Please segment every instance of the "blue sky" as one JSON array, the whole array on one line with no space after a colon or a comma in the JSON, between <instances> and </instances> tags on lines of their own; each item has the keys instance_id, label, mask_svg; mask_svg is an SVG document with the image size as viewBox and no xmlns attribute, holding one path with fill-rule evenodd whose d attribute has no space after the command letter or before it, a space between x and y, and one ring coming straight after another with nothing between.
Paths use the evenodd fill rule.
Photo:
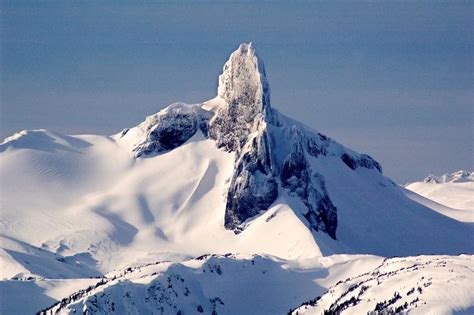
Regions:
<instances>
[{"instance_id":1,"label":"blue sky","mask_svg":"<svg viewBox=\"0 0 474 315\"><path fill-rule=\"evenodd\" d=\"M1 49L1 138L23 129L45 128L71 134L84 133L112 134L137 123L173 101L196 103L213 97L216 92L217 78L227 57L242 42L253 41L265 63L272 94L272 104L275 108L354 149L371 155L383 165L385 174L401 183L425 177L429 173L439 174L460 169L473 169L474 32L473 28L474 2L451 1L401 2L224 2L128 2L86 1L82 2L18 1L2 1Z\"/></svg>"}]
</instances>

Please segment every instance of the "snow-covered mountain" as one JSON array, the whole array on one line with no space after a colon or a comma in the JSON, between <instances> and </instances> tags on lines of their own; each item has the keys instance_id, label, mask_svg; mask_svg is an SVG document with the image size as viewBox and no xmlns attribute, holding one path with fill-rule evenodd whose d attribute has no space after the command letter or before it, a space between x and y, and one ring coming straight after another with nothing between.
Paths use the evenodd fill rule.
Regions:
<instances>
[{"instance_id":1,"label":"snow-covered mountain","mask_svg":"<svg viewBox=\"0 0 474 315\"><path fill-rule=\"evenodd\" d=\"M472 212L474 211L474 172L462 170L449 174L445 174L439 177L434 175L430 175L422 181L406 184L405 188L445 206L455 209L464 210Z\"/></svg>"},{"instance_id":2,"label":"snow-covered mountain","mask_svg":"<svg viewBox=\"0 0 474 315\"><path fill-rule=\"evenodd\" d=\"M30 290L38 302L29 304L32 311L46 308L62 297L57 294L58 287L73 295L54 307L65 312L87 308L89 312L170 313L284 313L321 294L340 280L374 270L384 257L430 254L447 255L473 254L473 224L445 215L407 197L402 189L383 175L380 164L367 155L358 153L282 114L271 106L269 86L262 61L251 44L242 44L229 58L219 79L217 97L199 104L174 103L138 125L111 136L69 136L46 130L23 131L8 138L0 145L2 190L1 197L1 240L2 278L0 296L13 296L10 303L2 302L3 313L26 310L14 290ZM463 309L473 305L471 293L464 300L446 306L448 310ZM472 268L472 259L454 259L466 268ZM263 299L269 307L257 311ZM56 279L78 279L70 280L58 285ZM279 299L279 303L270 303L270 296Z\"/></svg>"}]
</instances>

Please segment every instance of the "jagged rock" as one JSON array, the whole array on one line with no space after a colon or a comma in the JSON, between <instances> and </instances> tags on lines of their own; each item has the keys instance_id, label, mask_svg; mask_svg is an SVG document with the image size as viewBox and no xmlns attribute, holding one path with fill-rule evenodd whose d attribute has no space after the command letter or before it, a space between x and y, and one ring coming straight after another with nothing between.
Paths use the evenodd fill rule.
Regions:
<instances>
[{"instance_id":1,"label":"jagged rock","mask_svg":"<svg viewBox=\"0 0 474 315\"><path fill-rule=\"evenodd\" d=\"M248 219L256 215L262 210L268 209L268 208L278 196L278 186L273 176L271 168L271 157L268 149L267 134L264 132L251 140L247 148L238 160L228 193L226 206L225 221L225 228L240 231L239 225Z\"/></svg>"},{"instance_id":2,"label":"jagged rock","mask_svg":"<svg viewBox=\"0 0 474 315\"><path fill-rule=\"evenodd\" d=\"M218 147L222 147L228 151L237 151L241 149L248 140L248 136L263 119L264 122L271 111L270 104L269 85L265 75L265 71L263 62L256 54L252 44L241 44L224 65L223 72L219 77L218 96L225 101L225 105L218 109L216 115L211 121L209 127L209 136L216 141Z\"/></svg>"},{"instance_id":3,"label":"jagged rock","mask_svg":"<svg viewBox=\"0 0 474 315\"><path fill-rule=\"evenodd\" d=\"M145 140L135 145L133 149L136 157L145 156L171 150L179 146L191 138L199 128L207 137L207 126L209 115L197 106L180 103L176 103L171 105L164 110L152 116L147 117L146 121L137 127L140 130L145 134ZM128 130L122 133L122 137L127 134Z\"/></svg>"},{"instance_id":4,"label":"jagged rock","mask_svg":"<svg viewBox=\"0 0 474 315\"><path fill-rule=\"evenodd\" d=\"M358 169L356 168L361 167L371 169L376 169L381 173L382 173L382 169L379 163L369 156L364 154L360 155L357 157L352 156L347 153L343 153L341 157L342 161L349 167L353 170Z\"/></svg>"},{"instance_id":5,"label":"jagged rock","mask_svg":"<svg viewBox=\"0 0 474 315\"><path fill-rule=\"evenodd\" d=\"M218 96L223 99L225 105L219 108L209 125L209 136L216 141L217 146L229 151L237 152L235 171L228 191L225 218L225 227L238 232L242 223L270 206L278 196L278 186L272 172L272 162L267 135L266 126L271 115L269 87L265 74L264 64L256 54L251 44L242 44L231 56L224 66L222 74L219 78Z\"/></svg>"},{"instance_id":6,"label":"jagged rock","mask_svg":"<svg viewBox=\"0 0 474 315\"><path fill-rule=\"evenodd\" d=\"M272 157L268 125L279 128L284 124L279 121L277 112L271 108L269 86L265 73L264 64L256 54L252 45L243 44L231 56L224 66L223 72L219 79L218 95L224 100L224 105L218 109L209 126L209 136L216 141L217 146L237 153L235 171L228 191L225 216L225 228L240 232L243 223L263 210L268 209L278 196L278 183L276 179L280 178L283 187L298 195L306 206L308 211L303 214L314 229L324 231L334 238L337 225L336 207L334 207L324 187L324 181L313 184L311 177L311 169L304 156L306 151L313 157L327 154L327 148L330 142L325 136L320 135L308 137L295 126L291 126L290 152L281 151L289 156L281 166L278 158ZM313 186L319 184L319 190Z\"/></svg>"},{"instance_id":7,"label":"jagged rock","mask_svg":"<svg viewBox=\"0 0 474 315\"><path fill-rule=\"evenodd\" d=\"M204 136L214 140L218 148L235 153L235 164L227 194L224 221L225 228L238 233L244 229L247 221L261 212L267 210L277 198L280 191L285 190L291 195L299 197L306 208L301 213L314 230L324 232L336 239L337 219L337 211L326 188L323 176L312 169L310 160L330 155L339 157L349 167L354 170L360 167L382 171L380 165L369 156L358 154L346 149L334 141L281 114L271 107L269 84L266 77L263 61L258 57L252 44L241 44L224 65L223 72L219 77L218 94L215 99L199 105L174 104L154 115L147 118L145 122L134 128L122 132L119 137L130 138L137 137L141 140L136 142L133 147L136 157L145 157L174 149L187 141L199 130Z\"/></svg>"},{"instance_id":8,"label":"jagged rock","mask_svg":"<svg viewBox=\"0 0 474 315\"><path fill-rule=\"evenodd\" d=\"M322 175L318 174L312 176L312 172L309 164L306 159L304 150L301 142L294 142L292 151L284 161L281 171L280 176L283 187L298 195L306 206L308 211L304 215L310 224L316 231L321 230L327 233L333 238L336 239L337 217L337 209L332 203L327 193Z\"/></svg>"}]
</instances>

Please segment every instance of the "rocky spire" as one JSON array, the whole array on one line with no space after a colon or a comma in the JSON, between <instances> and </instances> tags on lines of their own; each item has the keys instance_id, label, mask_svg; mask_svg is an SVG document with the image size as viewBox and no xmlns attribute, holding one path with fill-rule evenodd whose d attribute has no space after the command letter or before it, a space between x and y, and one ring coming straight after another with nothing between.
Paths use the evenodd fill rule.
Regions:
<instances>
[{"instance_id":1,"label":"rocky spire","mask_svg":"<svg viewBox=\"0 0 474 315\"><path fill-rule=\"evenodd\" d=\"M241 230L241 225L245 220L254 216L271 205L278 196L278 186L273 173L271 153L267 131L267 123L272 114L270 103L269 85L265 73L263 61L258 57L252 44L243 43L233 52L223 68L223 72L219 77L218 96L224 101L209 124L209 137L216 141L217 146L226 150L236 152L236 165L227 196L225 219L225 227L237 232Z\"/></svg>"},{"instance_id":2,"label":"rocky spire","mask_svg":"<svg viewBox=\"0 0 474 315\"><path fill-rule=\"evenodd\" d=\"M232 53L229 59L225 64L223 68L223 73L219 76L218 95L229 103L237 101L243 106L254 109L257 112L262 112L265 108L270 106L270 98L269 85L267 80L263 61L258 56L252 44L242 43L237 50Z\"/></svg>"},{"instance_id":3,"label":"rocky spire","mask_svg":"<svg viewBox=\"0 0 474 315\"><path fill-rule=\"evenodd\" d=\"M215 116L209 126L209 136L217 142L218 147L222 147L228 151L240 151L248 140L248 135L257 129L265 128L262 123L267 121L271 114L269 85L266 76L263 62L258 56L252 44L242 43L237 50L233 52L223 68L223 72L219 77L218 96L224 100L224 105L218 109Z\"/></svg>"}]
</instances>

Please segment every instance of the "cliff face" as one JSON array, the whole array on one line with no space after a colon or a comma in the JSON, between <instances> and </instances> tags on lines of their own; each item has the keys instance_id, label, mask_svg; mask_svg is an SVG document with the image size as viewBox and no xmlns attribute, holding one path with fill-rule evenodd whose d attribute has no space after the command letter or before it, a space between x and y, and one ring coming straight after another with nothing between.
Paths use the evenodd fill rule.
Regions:
<instances>
[{"instance_id":1,"label":"cliff face","mask_svg":"<svg viewBox=\"0 0 474 315\"><path fill-rule=\"evenodd\" d=\"M239 232L244 227L243 223L271 205L277 198L280 190L285 189L291 194L300 198L307 207L307 211L304 215L312 228L326 232L332 237L336 238L337 216L337 209L332 203L325 188L322 176L312 172L310 164L306 160L307 148L315 155L325 152L323 148L319 150L310 144L314 142L295 126L289 139L278 138L279 129L285 129L284 118L271 108L269 87L263 62L257 55L251 44L243 44L231 56L224 66L222 74L219 78L218 96L224 100L224 105L219 108L209 125L209 136L216 141L218 147L237 153L235 170L228 190L225 218L225 228Z\"/></svg>"},{"instance_id":2,"label":"cliff face","mask_svg":"<svg viewBox=\"0 0 474 315\"><path fill-rule=\"evenodd\" d=\"M224 66L223 71L219 78L218 96L224 100L224 105L219 108L209 124L209 136L216 141L217 146L225 150L236 152L236 165L227 196L225 219L225 227L237 232L241 230L240 224L267 208L274 202L278 195L278 186L274 174L270 146L267 133L267 124L272 111L270 105L269 86L265 74L264 66L251 44L242 44L231 56Z\"/></svg>"}]
</instances>

